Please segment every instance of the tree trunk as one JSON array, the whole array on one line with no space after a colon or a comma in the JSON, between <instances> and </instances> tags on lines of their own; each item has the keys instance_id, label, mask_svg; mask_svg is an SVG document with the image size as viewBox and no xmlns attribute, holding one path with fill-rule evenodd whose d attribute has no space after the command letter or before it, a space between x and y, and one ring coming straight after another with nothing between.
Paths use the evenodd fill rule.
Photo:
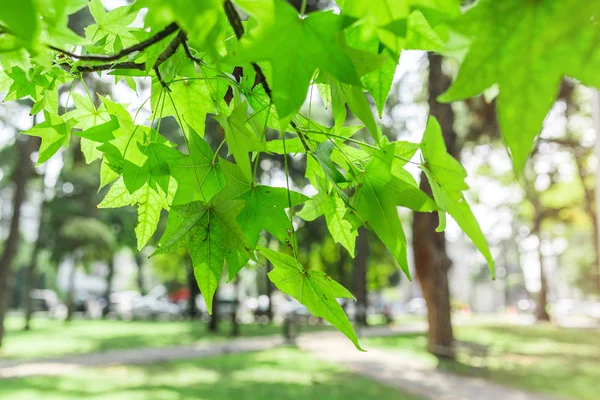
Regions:
<instances>
[{"instance_id":1,"label":"tree trunk","mask_svg":"<svg viewBox=\"0 0 600 400\"><path fill-rule=\"evenodd\" d=\"M220 310L219 291L218 287L214 294L213 301L212 314L209 322L208 329L210 332L217 333L218 331L219 320L220 316L219 314Z\"/></svg>"},{"instance_id":2,"label":"tree trunk","mask_svg":"<svg viewBox=\"0 0 600 400\"><path fill-rule=\"evenodd\" d=\"M147 293L144 283L143 268L143 260L142 256L140 252L136 250L134 250L135 258L136 265L138 269L137 278L137 283L139 291L142 296L147 294L145 293ZM194 281L195 283L195 278Z\"/></svg>"},{"instance_id":3,"label":"tree trunk","mask_svg":"<svg viewBox=\"0 0 600 400\"><path fill-rule=\"evenodd\" d=\"M239 306L239 277L236 276L234 282L234 298L233 300L231 320L232 325L231 336L234 337L238 337L240 334L240 328L237 319L237 314Z\"/></svg>"},{"instance_id":4,"label":"tree trunk","mask_svg":"<svg viewBox=\"0 0 600 400\"><path fill-rule=\"evenodd\" d=\"M65 322L71 322L74 311L75 305L76 278L76 274L78 262L78 257L74 255L73 267L69 274L69 282L67 296L66 300L67 306L67 313L66 317Z\"/></svg>"},{"instance_id":5,"label":"tree trunk","mask_svg":"<svg viewBox=\"0 0 600 400\"><path fill-rule=\"evenodd\" d=\"M541 218L538 222L537 220L534 227L534 232L538 238L538 252L540 272L540 290L538 296L538 303L536 309L536 317L537 321L542 322L546 322L550 321L550 317L547 311L547 306L548 288L546 276L545 271L545 258L542 251Z\"/></svg>"},{"instance_id":6,"label":"tree trunk","mask_svg":"<svg viewBox=\"0 0 600 400\"><path fill-rule=\"evenodd\" d=\"M268 273L274 268L268 259L266 262L266 267L265 269L267 274L266 281L266 286L267 292L266 294L268 298L268 307L266 311L266 315L268 319L269 322L272 322L273 318L272 294L274 290L274 286L270 279L268 277Z\"/></svg>"},{"instance_id":7,"label":"tree trunk","mask_svg":"<svg viewBox=\"0 0 600 400\"><path fill-rule=\"evenodd\" d=\"M102 314L103 318L109 314L111 310L111 301L110 299L112 291L114 272L114 258L112 255L108 261L108 266L107 285L106 290L103 297L106 305L104 309L102 310Z\"/></svg>"},{"instance_id":8,"label":"tree trunk","mask_svg":"<svg viewBox=\"0 0 600 400\"><path fill-rule=\"evenodd\" d=\"M40 206L40 214L38 231L38 235L31 255L30 264L26 270L25 285L25 297L24 301L25 321L24 330L29 331L31 328L31 320L33 313L33 303L31 297L31 291L36 287L35 283L37 275L37 266L39 253L42 247L42 239L46 209L46 200L43 200Z\"/></svg>"},{"instance_id":9,"label":"tree trunk","mask_svg":"<svg viewBox=\"0 0 600 400\"><path fill-rule=\"evenodd\" d=\"M17 253L20 235L19 229L20 225L21 207L24 202L26 193L26 186L33 170L30 159L30 156L37 141L30 137L22 138L17 137L16 143L18 154L18 163L13 174L14 190L12 203L13 209L10 225L9 235L4 243L4 250L0 258L0 347L1 347L5 331L4 324L4 318L10 306L10 301L12 289L12 271L14 259Z\"/></svg>"},{"instance_id":10,"label":"tree trunk","mask_svg":"<svg viewBox=\"0 0 600 400\"><path fill-rule=\"evenodd\" d=\"M593 219L595 222L595 242L596 254L597 282L598 291L600 294L600 235L598 219L600 219L600 162L596 162L595 181L595 188L594 193L595 201L594 215ZM594 121L594 125L596 132L596 137L594 149L594 152L597 158L600 159L600 91L596 90L594 93L592 105L592 113Z\"/></svg>"},{"instance_id":11,"label":"tree trunk","mask_svg":"<svg viewBox=\"0 0 600 400\"><path fill-rule=\"evenodd\" d=\"M195 278L193 268L190 264L187 269L187 280L189 296L188 301L187 308L186 312L190 320L194 320L197 316L197 309L195 300L197 295L199 294L199 290L198 285Z\"/></svg>"},{"instance_id":12,"label":"tree trunk","mask_svg":"<svg viewBox=\"0 0 600 400\"><path fill-rule=\"evenodd\" d=\"M354 262L354 293L356 297L356 305L355 322L362 327L367 325L367 308L368 304L367 293L367 267L369 252L368 232L366 228L360 226L356 246L356 256Z\"/></svg>"},{"instance_id":13,"label":"tree trunk","mask_svg":"<svg viewBox=\"0 0 600 400\"><path fill-rule=\"evenodd\" d=\"M437 213L415 213L413 221L413 242L415 266L417 274L427 306L429 327L428 332L428 351L440 358L454 358L453 332L452 328L449 284L447 275L451 262L446 252L445 233L434 231L440 222ZM455 132L453 128L454 115L450 105L437 103L436 98L447 89L450 80L442 73L442 56L429 54L429 96L430 114L436 117L439 121L448 151L457 159L460 153L457 144ZM424 174L421 174L421 189L431 196L431 189Z\"/></svg>"}]
</instances>

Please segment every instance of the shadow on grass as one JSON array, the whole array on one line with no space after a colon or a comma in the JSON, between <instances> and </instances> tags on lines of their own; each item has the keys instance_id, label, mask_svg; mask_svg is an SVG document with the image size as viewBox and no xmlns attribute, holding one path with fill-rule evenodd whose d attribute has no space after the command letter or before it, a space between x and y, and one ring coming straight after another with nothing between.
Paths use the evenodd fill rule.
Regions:
<instances>
[{"instance_id":1,"label":"shadow on grass","mask_svg":"<svg viewBox=\"0 0 600 400\"><path fill-rule=\"evenodd\" d=\"M99 321L77 320L67 324L60 321L39 320L33 322L34 329L27 332L15 329L16 324L9 330L3 347L0 351L0 358L7 360L42 358L55 358L64 355L80 354L133 348L150 347L167 347L190 344L203 340L211 341L221 339L225 340L231 337L231 323L222 323L218 333L209 332L205 323L200 321L157 322L139 321L128 322L120 321ZM264 325L240 325L240 337L252 337L268 335L277 335L282 333L282 327L270 324Z\"/></svg>"},{"instance_id":2,"label":"shadow on grass","mask_svg":"<svg viewBox=\"0 0 600 400\"><path fill-rule=\"evenodd\" d=\"M170 362L145 366L117 367L98 369L85 369L64 377L36 377L0 380L0 393L7 398L25 400L42 398L46 400L69 399L126 399L130 400L145 399L200 399L239 400L272 399L300 400L311 399L344 400L358 398L368 400L384 399L417 400L413 397L401 394L395 390L349 373L340 368L317 361L311 356L288 347L266 352L230 355L214 358L191 361Z\"/></svg>"}]
</instances>

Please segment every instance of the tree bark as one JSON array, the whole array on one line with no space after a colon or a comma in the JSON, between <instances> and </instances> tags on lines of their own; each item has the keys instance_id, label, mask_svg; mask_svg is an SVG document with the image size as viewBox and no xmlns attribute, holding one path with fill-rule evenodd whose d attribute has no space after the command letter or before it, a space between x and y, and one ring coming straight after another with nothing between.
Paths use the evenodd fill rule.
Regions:
<instances>
[{"instance_id":1,"label":"tree bark","mask_svg":"<svg viewBox=\"0 0 600 400\"><path fill-rule=\"evenodd\" d=\"M366 228L360 226L356 246L356 256L354 262L354 293L356 297L356 307L355 320L358 325L363 326L367 326L367 313L366 313L368 304L367 293L367 267L369 252L368 232Z\"/></svg>"},{"instance_id":2,"label":"tree bark","mask_svg":"<svg viewBox=\"0 0 600 400\"><path fill-rule=\"evenodd\" d=\"M37 141L31 137L21 138L17 138L16 144L18 153L18 164L15 169L13 175L14 191L12 203L13 209L10 225L9 235L4 243L4 250L0 258L0 347L1 347L5 331L4 324L4 318L10 306L10 296L12 292L12 275L13 263L18 250L20 235L19 231L21 214L21 207L25 200L27 183L33 171L30 159L31 154Z\"/></svg>"},{"instance_id":3,"label":"tree bark","mask_svg":"<svg viewBox=\"0 0 600 400\"><path fill-rule=\"evenodd\" d=\"M219 320L220 316L219 314L220 310L219 291L218 287L214 294L213 301L212 314L208 325L208 329L210 332L217 333L218 331Z\"/></svg>"},{"instance_id":4,"label":"tree bark","mask_svg":"<svg viewBox=\"0 0 600 400\"><path fill-rule=\"evenodd\" d=\"M540 274L540 290L538 294L538 303L536 309L536 320L540 322L546 322L550 321L550 317L547 311L548 286L545 271L545 258L542 251L542 243L541 226L542 218L538 218L534 225L534 233L538 238L538 251Z\"/></svg>"},{"instance_id":5,"label":"tree bark","mask_svg":"<svg viewBox=\"0 0 600 400\"><path fill-rule=\"evenodd\" d=\"M413 221L413 242L415 266L417 274L427 306L429 327L428 332L428 351L440 358L454 358L454 343L451 315L449 283L447 273L452 264L446 252L445 233L434 231L440 222L437 213L415 213ZM449 85L449 79L442 73L442 56L429 54L429 98L430 114L437 118L441 126L446 145L450 154L458 159L460 152L458 147L456 134L453 127L454 121L454 115L450 104L441 104L436 101L437 97L446 90ZM424 174L421 174L421 189L431 196L431 189Z\"/></svg>"},{"instance_id":6,"label":"tree bark","mask_svg":"<svg viewBox=\"0 0 600 400\"><path fill-rule=\"evenodd\" d=\"M76 272L79 259L78 256L74 256L73 267L69 274L69 279L67 296L66 300L67 306L67 314L64 322L71 322L74 311L75 305L76 278Z\"/></svg>"},{"instance_id":7,"label":"tree bark","mask_svg":"<svg viewBox=\"0 0 600 400\"><path fill-rule=\"evenodd\" d=\"M187 272L187 280L189 296L188 300L187 309L187 314L190 320L194 320L197 316L197 309L195 300L197 295L199 294L199 290L198 285L196 281L192 265L188 265Z\"/></svg>"},{"instance_id":8,"label":"tree bark","mask_svg":"<svg viewBox=\"0 0 600 400\"><path fill-rule=\"evenodd\" d=\"M31 255L30 264L26 270L25 283L25 291L24 303L25 319L24 330L27 331L31 329L31 321L33 313L33 303L31 297L31 291L35 288L36 284L38 256L42 247L42 238L44 226L44 220L46 212L46 200L43 200L40 206L40 214L38 231L38 235Z\"/></svg>"},{"instance_id":9,"label":"tree bark","mask_svg":"<svg viewBox=\"0 0 600 400\"><path fill-rule=\"evenodd\" d=\"M114 272L114 258L115 257L111 256L108 261L108 266L107 285L106 290L103 297L106 305L102 311L103 318L109 314L111 310L111 301L110 299L112 291Z\"/></svg>"},{"instance_id":10,"label":"tree bark","mask_svg":"<svg viewBox=\"0 0 600 400\"><path fill-rule=\"evenodd\" d=\"M232 325L231 336L234 337L238 337L240 334L240 328L237 319L237 314L239 306L239 277L236 276L234 282L234 296L232 308L232 316L231 314L232 322L231 320Z\"/></svg>"},{"instance_id":11,"label":"tree bark","mask_svg":"<svg viewBox=\"0 0 600 400\"><path fill-rule=\"evenodd\" d=\"M266 281L266 286L267 292L266 294L268 298L268 307L266 313L269 322L272 322L273 318L272 294L274 290L274 286L270 279L268 277L268 273L274 268L268 259L266 262L266 267L265 269L267 274Z\"/></svg>"},{"instance_id":12,"label":"tree bark","mask_svg":"<svg viewBox=\"0 0 600 400\"><path fill-rule=\"evenodd\" d=\"M136 265L138 269L137 278L137 283L139 291L142 296L146 294L147 292L144 284L143 269L143 260L142 256L139 251L135 250L134 249L135 259Z\"/></svg>"}]
</instances>

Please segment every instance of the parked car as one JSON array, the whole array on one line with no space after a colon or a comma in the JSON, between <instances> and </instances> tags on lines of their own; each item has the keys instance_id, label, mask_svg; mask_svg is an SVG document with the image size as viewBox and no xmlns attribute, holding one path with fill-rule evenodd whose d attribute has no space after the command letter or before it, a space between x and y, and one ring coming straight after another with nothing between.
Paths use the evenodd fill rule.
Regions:
<instances>
[{"instance_id":1,"label":"parked car","mask_svg":"<svg viewBox=\"0 0 600 400\"><path fill-rule=\"evenodd\" d=\"M133 300L131 311L131 319L179 319L183 313L183 309L176 304L169 301L166 288L160 286L151 290L147 295L138 297Z\"/></svg>"},{"instance_id":2,"label":"parked car","mask_svg":"<svg viewBox=\"0 0 600 400\"><path fill-rule=\"evenodd\" d=\"M425 299L421 297L417 297L412 299L406 304L406 312L409 313L419 315L426 315L427 313L427 307Z\"/></svg>"}]
</instances>

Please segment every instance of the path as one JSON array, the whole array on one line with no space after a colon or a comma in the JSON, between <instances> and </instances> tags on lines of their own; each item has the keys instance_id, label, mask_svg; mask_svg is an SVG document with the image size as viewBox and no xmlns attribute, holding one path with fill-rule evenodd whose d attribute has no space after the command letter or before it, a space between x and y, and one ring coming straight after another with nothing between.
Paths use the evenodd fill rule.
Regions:
<instances>
[{"instance_id":1,"label":"path","mask_svg":"<svg viewBox=\"0 0 600 400\"><path fill-rule=\"evenodd\" d=\"M299 348L312 353L324 361L340 364L357 373L387 385L429 400L560 400L559 398L526 392L492 383L483 379L459 376L433 368L413 359L402 353L369 347L366 353L357 351L339 332L328 331L301 335L297 342ZM145 364L173 360L194 359L232 353L240 353L265 350L282 345L284 341L280 335L251 338L242 338L220 342L200 342L196 344L166 348L146 348L112 351L35 360L0 360L0 378L29 376L34 375L58 375L67 373L81 367L98 367L114 365ZM424 324L412 324L398 329L383 328L371 328L361 332L361 336L372 336L395 335L401 333L424 332Z\"/></svg>"},{"instance_id":2,"label":"path","mask_svg":"<svg viewBox=\"0 0 600 400\"><path fill-rule=\"evenodd\" d=\"M114 365L149 364L173 360L194 359L221 355L231 353L240 353L265 350L284 344L281 335L250 338L240 338L221 342L210 341L200 342L196 344L164 348L142 348L122 350L114 350L105 352L74 355L52 358L29 360L0 360L0 378L29 376L34 375L60 375L74 370L81 367L98 367Z\"/></svg>"},{"instance_id":3,"label":"path","mask_svg":"<svg viewBox=\"0 0 600 400\"><path fill-rule=\"evenodd\" d=\"M402 391L432 400L567 400L555 397L532 393L510 388L479 378L466 377L439 370L415 360L404 354L390 350L385 350L369 347L366 353L358 352L350 342L339 340L339 336L328 333L317 333L301 338L298 342L299 348L311 352L324 361L340 364L345 366L354 372L390 386L400 388Z\"/></svg>"}]
</instances>

